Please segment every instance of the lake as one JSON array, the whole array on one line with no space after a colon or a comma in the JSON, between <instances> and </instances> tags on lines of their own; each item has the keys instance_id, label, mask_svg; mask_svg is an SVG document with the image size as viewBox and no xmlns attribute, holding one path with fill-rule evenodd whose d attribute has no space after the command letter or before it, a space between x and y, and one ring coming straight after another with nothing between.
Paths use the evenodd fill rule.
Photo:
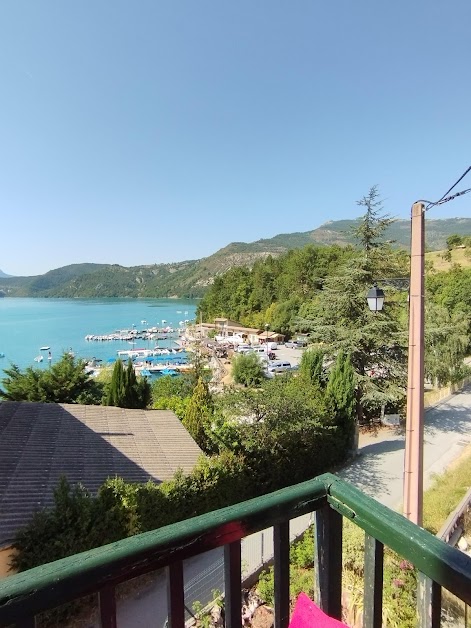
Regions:
<instances>
[{"instance_id":1,"label":"lake","mask_svg":"<svg viewBox=\"0 0 471 628\"><path fill-rule=\"evenodd\" d=\"M58 360L64 352L72 350L76 356L85 359L98 358L104 361L117 355L118 350L134 348L151 348L156 346L156 341L138 340L133 348L127 341L87 341L84 336L108 334L121 329L133 329L144 330L148 327L179 327L181 322L194 319L197 305L197 301L171 299L53 299L7 298L0 298L0 354L5 354L0 360L0 377L4 370L13 363L23 369L28 366L48 368L48 350L39 351L41 347L50 347L52 362ZM162 347L173 345L171 340L159 340L158 344ZM33 361L41 352L44 356L44 360L41 364Z\"/></svg>"}]
</instances>

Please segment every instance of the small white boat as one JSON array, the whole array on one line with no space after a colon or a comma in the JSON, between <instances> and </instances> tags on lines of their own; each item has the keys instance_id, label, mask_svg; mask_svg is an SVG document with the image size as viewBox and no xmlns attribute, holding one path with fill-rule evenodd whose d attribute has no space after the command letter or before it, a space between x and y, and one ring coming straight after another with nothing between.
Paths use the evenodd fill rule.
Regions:
<instances>
[{"instance_id":1,"label":"small white boat","mask_svg":"<svg viewBox=\"0 0 471 628\"><path fill-rule=\"evenodd\" d=\"M41 355L39 355L34 358L35 363L36 362L38 362L38 363L43 361L43 356Z\"/></svg>"}]
</instances>

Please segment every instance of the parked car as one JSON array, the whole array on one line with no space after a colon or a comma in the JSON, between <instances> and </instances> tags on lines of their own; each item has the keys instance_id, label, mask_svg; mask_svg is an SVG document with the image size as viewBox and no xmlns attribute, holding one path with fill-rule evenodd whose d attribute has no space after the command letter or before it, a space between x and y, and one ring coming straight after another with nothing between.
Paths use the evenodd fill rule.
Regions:
<instances>
[{"instance_id":1,"label":"parked car","mask_svg":"<svg viewBox=\"0 0 471 628\"><path fill-rule=\"evenodd\" d=\"M285 343L285 347L289 348L300 349L307 347L307 342L303 340L295 340L293 341L288 341Z\"/></svg>"},{"instance_id":2,"label":"parked car","mask_svg":"<svg viewBox=\"0 0 471 628\"><path fill-rule=\"evenodd\" d=\"M292 368L291 363L286 361L276 360L269 364L267 369L268 373L280 373L291 370Z\"/></svg>"},{"instance_id":3,"label":"parked car","mask_svg":"<svg viewBox=\"0 0 471 628\"><path fill-rule=\"evenodd\" d=\"M250 352L252 351L252 347L250 345L246 344L240 344L242 345L238 345L236 349L235 349L237 353L245 353Z\"/></svg>"}]
</instances>

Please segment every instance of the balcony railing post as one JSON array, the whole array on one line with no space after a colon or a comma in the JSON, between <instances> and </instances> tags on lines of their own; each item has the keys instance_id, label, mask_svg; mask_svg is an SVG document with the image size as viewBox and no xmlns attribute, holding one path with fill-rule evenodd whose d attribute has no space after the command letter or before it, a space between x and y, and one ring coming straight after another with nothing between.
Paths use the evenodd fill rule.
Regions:
<instances>
[{"instance_id":1,"label":"balcony railing post","mask_svg":"<svg viewBox=\"0 0 471 628\"><path fill-rule=\"evenodd\" d=\"M365 572L364 581L364 605L363 628L381 628L382 624L383 571L384 555L384 548L383 544L373 537L365 533L365 564L364 568Z\"/></svg>"},{"instance_id":2,"label":"balcony railing post","mask_svg":"<svg viewBox=\"0 0 471 628\"><path fill-rule=\"evenodd\" d=\"M225 619L227 628L241 628L242 623L241 602L241 545L240 541L235 541L224 546L224 570L225 592Z\"/></svg>"},{"instance_id":3,"label":"balcony railing post","mask_svg":"<svg viewBox=\"0 0 471 628\"><path fill-rule=\"evenodd\" d=\"M316 602L323 611L334 618L341 619L342 610L341 601L342 553L342 515L327 505L316 511L315 516L315 528L316 532L315 549L315 592Z\"/></svg>"},{"instance_id":4,"label":"balcony railing post","mask_svg":"<svg viewBox=\"0 0 471 628\"><path fill-rule=\"evenodd\" d=\"M426 577L423 573L419 572L417 586L417 600L418 622L419 628L439 628L441 624L441 587L436 582Z\"/></svg>"},{"instance_id":5,"label":"balcony railing post","mask_svg":"<svg viewBox=\"0 0 471 628\"><path fill-rule=\"evenodd\" d=\"M275 609L275 628L285 628L289 625L290 595L289 587L290 581L290 567L289 563L290 557L289 534L289 521L274 526L274 587Z\"/></svg>"},{"instance_id":6,"label":"balcony railing post","mask_svg":"<svg viewBox=\"0 0 471 628\"><path fill-rule=\"evenodd\" d=\"M177 561L172 563L166 568L167 576L167 596L168 628L184 628L185 622L184 588L183 565L183 561Z\"/></svg>"},{"instance_id":7,"label":"balcony railing post","mask_svg":"<svg viewBox=\"0 0 471 628\"><path fill-rule=\"evenodd\" d=\"M116 609L115 586L107 586L99 592L99 602L101 625L102 628L117 628Z\"/></svg>"}]
</instances>

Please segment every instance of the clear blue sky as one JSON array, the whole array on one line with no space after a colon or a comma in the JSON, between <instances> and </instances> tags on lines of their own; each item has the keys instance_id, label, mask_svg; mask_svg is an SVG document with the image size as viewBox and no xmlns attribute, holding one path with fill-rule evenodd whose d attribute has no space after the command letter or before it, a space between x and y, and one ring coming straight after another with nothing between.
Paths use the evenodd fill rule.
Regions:
<instances>
[{"instance_id":1,"label":"clear blue sky","mask_svg":"<svg viewBox=\"0 0 471 628\"><path fill-rule=\"evenodd\" d=\"M116 263L128 266L206 257L231 241L251 241L285 232L312 230L325 221L356 217L360 213L355 201L378 183L388 211L399 217L408 217L411 203L418 198L437 199L471 163L470 2L466 0L400 0L393 2L339 0L335 2L259 0L138 0L25 1L4 0L0 6L0 197L1 218L0 269L14 275L39 274L67 264L85 262ZM470 195L430 212L429 217L471 216ZM471 175L462 185L471 187Z\"/></svg>"}]
</instances>

